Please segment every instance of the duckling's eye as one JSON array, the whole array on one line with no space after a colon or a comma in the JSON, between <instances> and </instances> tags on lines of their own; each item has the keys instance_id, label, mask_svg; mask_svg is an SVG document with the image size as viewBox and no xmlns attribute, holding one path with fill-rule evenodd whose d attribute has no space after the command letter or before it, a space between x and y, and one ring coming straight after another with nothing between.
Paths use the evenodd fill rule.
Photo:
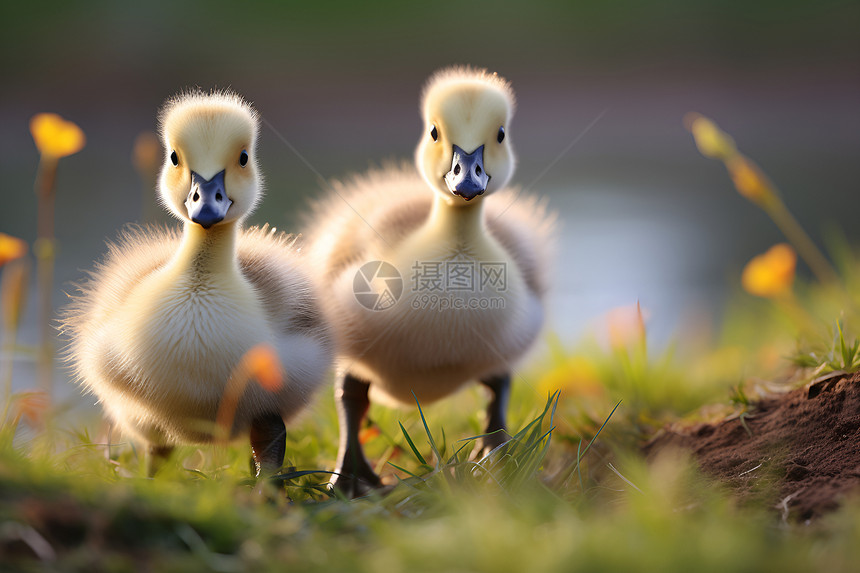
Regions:
<instances>
[{"instance_id":1,"label":"duckling's eye","mask_svg":"<svg viewBox=\"0 0 860 573\"><path fill-rule=\"evenodd\" d=\"M171 152L170 159L172 163L174 166L178 166L179 162L178 156L175 150Z\"/></svg>"},{"instance_id":2,"label":"duckling's eye","mask_svg":"<svg viewBox=\"0 0 860 573\"><path fill-rule=\"evenodd\" d=\"M239 160L239 164L241 167L245 167L247 165L249 158L248 154L246 150L243 150L240 155Z\"/></svg>"},{"instance_id":3,"label":"duckling's eye","mask_svg":"<svg viewBox=\"0 0 860 573\"><path fill-rule=\"evenodd\" d=\"M505 137L505 131L503 126L501 126L498 131L497 138L498 143L502 143Z\"/></svg>"},{"instance_id":4,"label":"duckling's eye","mask_svg":"<svg viewBox=\"0 0 860 573\"><path fill-rule=\"evenodd\" d=\"M438 131L435 125L431 126L430 134L432 138L434 141L438 141Z\"/></svg>"}]
</instances>

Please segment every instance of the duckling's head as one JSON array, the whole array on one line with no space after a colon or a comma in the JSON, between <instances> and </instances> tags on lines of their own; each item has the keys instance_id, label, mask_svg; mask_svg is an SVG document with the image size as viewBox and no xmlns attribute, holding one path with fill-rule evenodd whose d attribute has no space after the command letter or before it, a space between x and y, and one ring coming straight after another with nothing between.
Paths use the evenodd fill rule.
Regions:
<instances>
[{"instance_id":1,"label":"duckling's head","mask_svg":"<svg viewBox=\"0 0 860 573\"><path fill-rule=\"evenodd\" d=\"M170 212L181 219L198 224L207 229L220 223L240 220L252 212L262 195L262 180L257 163L255 147L259 125L257 112L237 94L226 91L207 93L196 91L181 94L167 101L160 115L161 135L165 147L166 159L160 178L159 189L161 200Z\"/></svg>"},{"instance_id":2,"label":"duckling's head","mask_svg":"<svg viewBox=\"0 0 860 573\"><path fill-rule=\"evenodd\" d=\"M515 104L513 92L507 81L495 74L482 69L456 67L441 70L432 76L425 87L422 99L422 107L425 129L416 151L416 163L425 180L451 204L461 205L501 188L507 183L513 171L515 160L509 139L508 126Z\"/></svg>"}]
</instances>

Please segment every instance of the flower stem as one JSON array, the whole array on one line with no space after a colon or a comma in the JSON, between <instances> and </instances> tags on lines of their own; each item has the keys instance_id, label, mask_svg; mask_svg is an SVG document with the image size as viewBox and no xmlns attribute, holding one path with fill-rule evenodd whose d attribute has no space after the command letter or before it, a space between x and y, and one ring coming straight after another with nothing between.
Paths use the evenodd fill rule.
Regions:
<instances>
[{"instance_id":1,"label":"flower stem","mask_svg":"<svg viewBox=\"0 0 860 573\"><path fill-rule=\"evenodd\" d=\"M40 346L38 357L38 376L40 388L47 393L49 397L53 395L53 359L54 355L53 332L51 328L52 312L52 298L55 254L54 243L54 222L55 186L57 167L57 158L42 155L38 170L35 189L38 200L37 241L34 249L37 260L37 279L39 294L39 312Z\"/></svg>"},{"instance_id":2,"label":"flower stem","mask_svg":"<svg viewBox=\"0 0 860 573\"><path fill-rule=\"evenodd\" d=\"M806 263L815 275L819 282L826 284L838 282L837 273L791 213L780 198L769 202L762 206L782 232L794 246L798 254Z\"/></svg>"},{"instance_id":3,"label":"flower stem","mask_svg":"<svg viewBox=\"0 0 860 573\"><path fill-rule=\"evenodd\" d=\"M17 330L7 330L4 334L2 348L2 353L4 357L4 369L3 373L4 387L4 399L8 402L12 396L14 356L14 352L17 345Z\"/></svg>"},{"instance_id":4,"label":"flower stem","mask_svg":"<svg viewBox=\"0 0 860 573\"><path fill-rule=\"evenodd\" d=\"M5 332L2 349L5 361L4 367L4 399L5 405L2 418L0 418L0 427L5 422L12 400L13 365L14 367L13 355L17 342L17 331Z\"/></svg>"}]
</instances>

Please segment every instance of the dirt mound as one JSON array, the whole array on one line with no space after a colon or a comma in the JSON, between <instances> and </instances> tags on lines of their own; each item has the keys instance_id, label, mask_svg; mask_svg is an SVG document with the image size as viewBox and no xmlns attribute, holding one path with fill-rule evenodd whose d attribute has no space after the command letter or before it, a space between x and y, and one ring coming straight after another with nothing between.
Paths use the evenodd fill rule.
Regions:
<instances>
[{"instance_id":1,"label":"dirt mound","mask_svg":"<svg viewBox=\"0 0 860 573\"><path fill-rule=\"evenodd\" d=\"M667 448L680 448L692 451L705 472L729 484L743 501L757 500L771 503L788 518L803 521L815 518L838 507L840 499L860 487L860 372L850 375L835 375L794 391L762 399L747 415L713 424L703 424L690 428L666 428L644 447L650 457Z\"/></svg>"}]
</instances>

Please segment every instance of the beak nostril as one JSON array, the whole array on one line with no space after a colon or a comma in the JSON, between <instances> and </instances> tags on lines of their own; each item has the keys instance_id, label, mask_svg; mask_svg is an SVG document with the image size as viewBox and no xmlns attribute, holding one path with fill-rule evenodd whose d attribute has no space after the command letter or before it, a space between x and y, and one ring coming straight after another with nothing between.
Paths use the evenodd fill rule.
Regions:
<instances>
[{"instance_id":1,"label":"beak nostril","mask_svg":"<svg viewBox=\"0 0 860 573\"><path fill-rule=\"evenodd\" d=\"M228 196L224 179L225 171L216 174L208 180L191 170L192 183L186 204L188 215L192 222L198 224L207 229L224 220L232 203Z\"/></svg>"},{"instance_id":2,"label":"beak nostril","mask_svg":"<svg viewBox=\"0 0 860 573\"><path fill-rule=\"evenodd\" d=\"M452 150L451 169L443 177L445 184L452 193L469 201L485 191L490 177L484 168L483 161L484 145L480 146L469 154L455 144Z\"/></svg>"}]
</instances>

